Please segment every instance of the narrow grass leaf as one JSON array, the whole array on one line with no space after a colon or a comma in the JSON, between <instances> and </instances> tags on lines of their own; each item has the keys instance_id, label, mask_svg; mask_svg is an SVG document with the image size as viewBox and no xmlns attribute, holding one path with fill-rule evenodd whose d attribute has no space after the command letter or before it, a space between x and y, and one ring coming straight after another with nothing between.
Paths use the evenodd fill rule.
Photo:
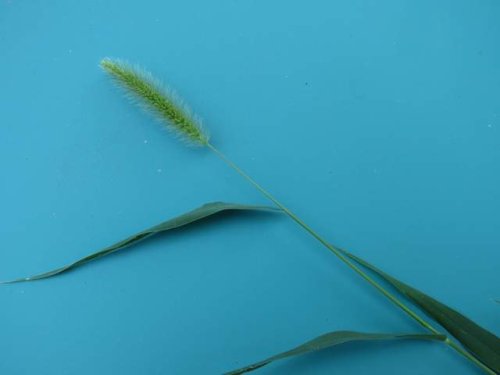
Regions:
<instances>
[{"instance_id":1,"label":"narrow grass leaf","mask_svg":"<svg viewBox=\"0 0 500 375\"><path fill-rule=\"evenodd\" d=\"M115 81L119 85L123 88L130 98L134 99L146 110L153 113L171 129L185 139L195 144L204 145L208 143L209 138L206 132L202 129L201 120L191 114L191 112L172 90L167 89L150 73L145 70L121 60L106 58L101 61L100 65Z\"/></svg>"},{"instance_id":2,"label":"narrow grass leaf","mask_svg":"<svg viewBox=\"0 0 500 375\"><path fill-rule=\"evenodd\" d=\"M500 339L495 335L477 324L457 311L433 298L393 277L364 260L342 249L342 253L362 266L372 271L390 284L402 294L412 301L447 330L471 353L480 361L496 373L500 373Z\"/></svg>"},{"instance_id":3,"label":"narrow grass leaf","mask_svg":"<svg viewBox=\"0 0 500 375\"><path fill-rule=\"evenodd\" d=\"M360 342L390 340L425 340L444 341L447 337L443 335L427 334L406 334L384 333L366 333L351 331L335 331L317 337L299 346L250 365L239 369L228 372L226 375L238 375L256 370L275 361L291 357L321 350L350 342Z\"/></svg>"},{"instance_id":4,"label":"narrow grass leaf","mask_svg":"<svg viewBox=\"0 0 500 375\"><path fill-rule=\"evenodd\" d=\"M0 284L7 284L45 279L59 275L72 270L85 264L98 259L115 252L136 244L156 234L193 224L211 216L225 212L236 211L279 211L276 209L265 206L245 205L220 202L213 202L204 205L191 211L161 223L148 229L142 231L116 243L103 249L93 253L65 266L43 273L28 277L7 281L0 282Z\"/></svg>"}]
</instances>

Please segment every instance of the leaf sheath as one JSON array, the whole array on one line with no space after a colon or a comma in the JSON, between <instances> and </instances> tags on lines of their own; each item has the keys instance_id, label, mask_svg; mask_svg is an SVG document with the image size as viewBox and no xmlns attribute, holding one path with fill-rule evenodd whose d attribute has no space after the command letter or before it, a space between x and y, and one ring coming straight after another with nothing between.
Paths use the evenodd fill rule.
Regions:
<instances>
[{"instance_id":1,"label":"leaf sheath","mask_svg":"<svg viewBox=\"0 0 500 375\"><path fill-rule=\"evenodd\" d=\"M457 311L435 299L393 277L364 260L345 250L342 250L343 254L376 274L386 281L402 294L412 301L447 330L467 349L479 360L496 373L500 373L500 340L497 336L483 328Z\"/></svg>"}]
</instances>

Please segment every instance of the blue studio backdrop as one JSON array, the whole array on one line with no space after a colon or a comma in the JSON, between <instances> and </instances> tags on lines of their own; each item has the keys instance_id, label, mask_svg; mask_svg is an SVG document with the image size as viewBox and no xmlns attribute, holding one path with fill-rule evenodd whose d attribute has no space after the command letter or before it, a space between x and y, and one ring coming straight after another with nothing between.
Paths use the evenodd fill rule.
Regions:
<instances>
[{"instance_id":1,"label":"blue studio backdrop","mask_svg":"<svg viewBox=\"0 0 500 375\"><path fill-rule=\"evenodd\" d=\"M141 64L176 90L203 120L213 143L335 245L342 246L453 307L496 334L500 333L500 171L500 1L470 0L200 1L147 1L0 0L0 281L26 276L61 266L132 234L211 201L269 204L264 197L205 149L186 147L145 113L130 105L97 65L107 55ZM0 286L0 373L7 375L48 374L219 374L281 352L321 334L337 330L376 332L425 332L284 215L232 215L158 237L61 276L36 282ZM440 343L406 341L347 345L279 362L260 370L260 374L480 374L476 368Z\"/></svg>"}]
</instances>

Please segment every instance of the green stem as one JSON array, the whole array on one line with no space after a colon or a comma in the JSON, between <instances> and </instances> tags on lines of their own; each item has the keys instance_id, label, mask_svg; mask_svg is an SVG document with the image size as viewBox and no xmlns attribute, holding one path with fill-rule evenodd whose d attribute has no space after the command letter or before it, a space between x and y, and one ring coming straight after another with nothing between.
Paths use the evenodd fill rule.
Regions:
<instances>
[{"instance_id":1,"label":"green stem","mask_svg":"<svg viewBox=\"0 0 500 375\"><path fill-rule=\"evenodd\" d=\"M285 206L228 158L221 152L211 144L207 142L207 147L239 174L243 177L261 193L281 209L293 220L304 229L357 274L365 280L398 307L423 327L435 334L442 334L429 323L418 315L412 310L407 305L386 289L354 263L343 255L341 251L329 243L289 209ZM488 374L495 375L492 371L470 354L454 342L447 337L445 343L466 358L478 366Z\"/></svg>"}]
</instances>

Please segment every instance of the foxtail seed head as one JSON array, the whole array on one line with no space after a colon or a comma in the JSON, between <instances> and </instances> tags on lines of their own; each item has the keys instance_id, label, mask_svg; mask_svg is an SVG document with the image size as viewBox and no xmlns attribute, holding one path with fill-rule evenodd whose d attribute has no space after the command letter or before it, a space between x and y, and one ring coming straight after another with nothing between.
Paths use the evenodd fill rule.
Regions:
<instances>
[{"instance_id":1,"label":"foxtail seed head","mask_svg":"<svg viewBox=\"0 0 500 375\"><path fill-rule=\"evenodd\" d=\"M147 110L154 113L158 117L170 128L187 140L199 145L204 146L208 144L209 137L202 129L200 120L191 114L189 110L182 103L175 94L166 89L148 72L120 60L106 58L101 61L100 66L129 94L131 98L135 99Z\"/></svg>"}]
</instances>

